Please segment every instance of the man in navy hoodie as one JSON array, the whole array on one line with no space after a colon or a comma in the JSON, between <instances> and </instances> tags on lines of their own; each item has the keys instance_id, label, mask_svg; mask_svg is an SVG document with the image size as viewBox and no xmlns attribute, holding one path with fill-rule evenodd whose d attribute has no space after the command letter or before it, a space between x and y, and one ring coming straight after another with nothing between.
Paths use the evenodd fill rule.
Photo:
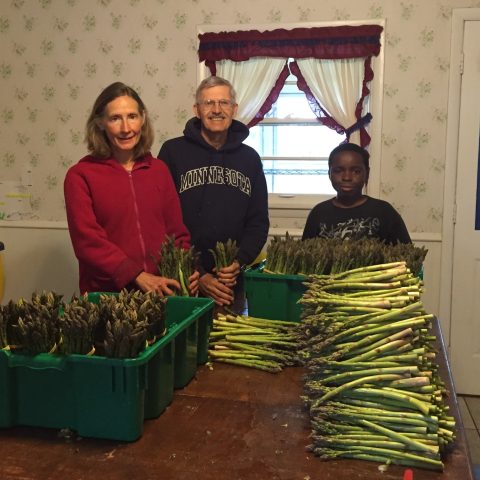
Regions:
<instances>
[{"instance_id":1,"label":"man in navy hoodie","mask_svg":"<svg viewBox=\"0 0 480 480\"><path fill-rule=\"evenodd\" d=\"M191 242L200 253L200 290L203 295L213 298L218 305L229 305L233 302L235 285L242 268L257 257L266 241L269 227L268 210L268 191L260 157L254 149L242 143L248 136L250 130L242 123L233 119L237 111L236 94L231 84L223 78L212 76L201 82L196 93L196 101L193 107L195 116L186 123L183 136L166 141L161 148L158 157L168 165L180 197L184 222L191 234ZM236 240L239 250L237 259L229 266L215 273L213 257L208 249L214 249L217 241L225 242L229 239Z\"/></svg>"}]
</instances>

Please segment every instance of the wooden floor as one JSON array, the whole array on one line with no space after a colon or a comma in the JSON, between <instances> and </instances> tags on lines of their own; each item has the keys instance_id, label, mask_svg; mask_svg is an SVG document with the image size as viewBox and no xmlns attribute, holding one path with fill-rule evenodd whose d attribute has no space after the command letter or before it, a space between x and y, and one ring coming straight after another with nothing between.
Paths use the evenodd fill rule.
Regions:
<instances>
[{"instance_id":1,"label":"wooden floor","mask_svg":"<svg viewBox=\"0 0 480 480\"><path fill-rule=\"evenodd\" d=\"M467 396L459 395L458 398L459 407L470 452L472 462L475 466L475 471L476 479L480 479L480 396Z\"/></svg>"}]
</instances>

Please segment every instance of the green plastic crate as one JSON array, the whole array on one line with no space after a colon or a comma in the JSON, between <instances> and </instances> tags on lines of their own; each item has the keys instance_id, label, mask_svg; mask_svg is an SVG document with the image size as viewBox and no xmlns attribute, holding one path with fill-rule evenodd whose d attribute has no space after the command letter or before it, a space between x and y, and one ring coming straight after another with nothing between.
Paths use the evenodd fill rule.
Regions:
<instances>
[{"instance_id":1,"label":"green plastic crate","mask_svg":"<svg viewBox=\"0 0 480 480\"><path fill-rule=\"evenodd\" d=\"M0 427L22 425L73 429L81 436L130 441L138 439L142 435L144 419L158 417L172 400L174 387L186 384L195 375L197 364L197 351L207 349L207 345L193 344L198 341L198 331L200 327L209 329L213 312L213 301L208 299L171 297L167 302L166 319L168 330L166 335L134 359L112 359L98 356L41 354L33 356L16 354L8 351L0 351Z\"/></svg>"},{"instance_id":2,"label":"green plastic crate","mask_svg":"<svg viewBox=\"0 0 480 480\"><path fill-rule=\"evenodd\" d=\"M260 270L249 270L244 273L245 289L248 307L248 313L250 316L276 320L293 321L297 322L300 321L301 305L297 303L306 290L305 281L305 276L299 275L288 275L264 273Z\"/></svg>"},{"instance_id":3,"label":"green plastic crate","mask_svg":"<svg viewBox=\"0 0 480 480\"><path fill-rule=\"evenodd\" d=\"M213 300L204 298L180 297L171 297L167 303L167 327L171 328L168 316L169 306L172 306L180 317L187 315L194 309L194 316L189 317L190 321L174 326L175 337L174 346L174 388L183 388L190 382L195 375L198 365L206 363L208 359L208 345L209 335L212 323L213 311L214 304Z\"/></svg>"},{"instance_id":4,"label":"green plastic crate","mask_svg":"<svg viewBox=\"0 0 480 480\"><path fill-rule=\"evenodd\" d=\"M12 390L13 386L12 382L12 378L8 363L9 357L8 358L9 352L0 349L0 426L11 426L14 415L14 406L12 400Z\"/></svg>"},{"instance_id":5,"label":"green plastic crate","mask_svg":"<svg viewBox=\"0 0 480 480\"><path fill-rule=\"evenodd\" d=\"M206 363L208 359L208 343L212 320L214 303L211 299L191 297L169 297L167 304L167 312L166 324L169 334L174 333L174 388L183 388L189 383L196 373L197 365ZM101 294L106 294L116 295L109 292L95 292L87 294L91 302L98 303ZM189 317L193 308L195 315L188 321L177 324L174 319ZM173 316L168 312L174 312Z\"/></svg>"}]
</instances>

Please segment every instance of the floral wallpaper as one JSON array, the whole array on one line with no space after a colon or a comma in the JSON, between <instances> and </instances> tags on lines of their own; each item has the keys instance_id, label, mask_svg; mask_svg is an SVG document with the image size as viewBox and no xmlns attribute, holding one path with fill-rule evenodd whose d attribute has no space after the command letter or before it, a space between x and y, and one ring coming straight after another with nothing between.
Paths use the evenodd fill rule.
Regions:
<instances>
[{"instance_id":1,"label":"floral wallpaper","mask_svg":"<svg viewBox=\"0 0 480 480\"><path fill-rule=\"evenodd\" d=\"M480 7L479 0L356 0L261 0L43 0L1 0L0 21L0 40L2 47L0 62L0 194L21 184L15 197L23 207L3 215L3 219L64 220L63 180L66 170L86 153L83 137L85 121L94 100L102 88L114 81L121 80L137 89L148 107L156 128L155 155L164 140L181 134L185 121L191 116L193 99L197 79L196 26L200 24L264 24L386 18L385 73L382 148L381 169L381 196L395 205L403 215L411 232L441 232L442 217L451 22L452 9L459 7Z\"/></svg>"}]
</instances>

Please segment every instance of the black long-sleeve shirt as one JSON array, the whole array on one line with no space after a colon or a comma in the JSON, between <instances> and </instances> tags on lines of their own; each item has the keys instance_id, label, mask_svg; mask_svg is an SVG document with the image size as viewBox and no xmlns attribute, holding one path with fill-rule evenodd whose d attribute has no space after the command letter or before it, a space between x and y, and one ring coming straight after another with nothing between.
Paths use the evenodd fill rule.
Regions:
<instances>
[{"instance_id":1,"label":"black long-sleeve shirt","mask_svg":"<svg viewBox=\"0 0 480 480\"><path fill-rule=\"evenodd\" d=\"M319 203L311 211L307 219L302 238L305 239L317 237L347 239L356 239L364 237L378 238L388 244L405 243L411 243L410 236L403 220L399 213L388 202L368 196L366 201L362 204L352 208L342 208L334 205L332 199Z\"/></svg>"}]
</instances>

